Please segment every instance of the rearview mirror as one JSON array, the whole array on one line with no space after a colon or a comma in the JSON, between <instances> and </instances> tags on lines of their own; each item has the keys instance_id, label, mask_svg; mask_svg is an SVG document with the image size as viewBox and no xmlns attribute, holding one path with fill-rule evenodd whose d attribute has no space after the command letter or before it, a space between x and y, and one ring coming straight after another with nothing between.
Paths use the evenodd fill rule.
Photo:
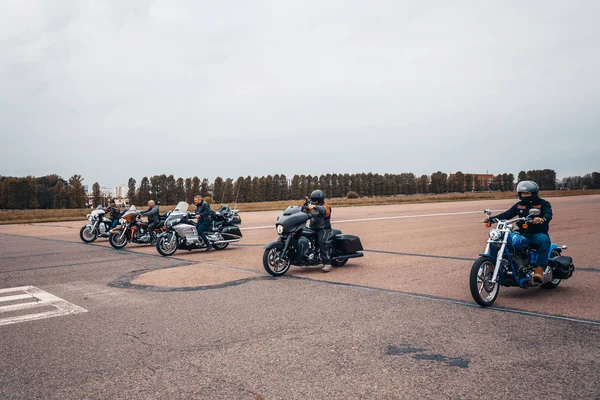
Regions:
<instances>
[{"instance_id":1,"label":"rearview mirror","mask_svg":"<svg viewBox=\"0 0 600 400\"><path fill-rule=\"evenodd\" d=\"M491 209L486 209L485 208L484 213L489 216L489 215L493 214L492 213Z\"/></svg>"},{"instance_id":2,"label":"rearview mirror","mask_svg":"<svg viewBox=\"0 0 600 400\"><path fill-rule=\"evenodd\" d=\"M541 215L541 210L539 209L534 209L536 208L529 210L529 215L532 216L536 217L540 215Z\"/></svg>"}]
</instances>

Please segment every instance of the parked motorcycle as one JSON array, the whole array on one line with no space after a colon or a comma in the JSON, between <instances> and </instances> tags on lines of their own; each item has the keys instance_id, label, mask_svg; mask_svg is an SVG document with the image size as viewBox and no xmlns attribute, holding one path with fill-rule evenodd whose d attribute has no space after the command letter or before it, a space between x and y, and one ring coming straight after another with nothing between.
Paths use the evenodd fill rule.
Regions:
<instances>
[{"instance_id":1,"label":"parked motorcycle","mask_svg":"<svg viewBox=\"0 0 600 400\"><path fill-rule=\"evenodd\" d=\"M110 231L113 221L105 216L106 212L103 207L100 205L89 214L86 215L90 223L83 226L80 230L80 237L83 242L88 243L94 242L99 237L109 237Z\"/></svg>"},{"instance_id":2,"label":"parked motorcycle","mask_svg":"<svg viewBox=\"0 0 600 400\"><path fill-rule=\"evenodd\" d=\"M313 266L322 264L322 258L317 242L316 232L306 227L310 217L301 206L290 206L277 218L276 229L279 236L278 240L266 245L263 255L263 266L268 273L273 276L282 276L288 271L291 265L302 266ZM339 230L332 229L329 241L331 265L335 267L340 267L346 264L349 259L363 257L363 249L359 236L344 234ZM299 240L308 240L308 258L304 258L300 253Z\"/></svg>"},{"instance_id":3,"label":"parked motorcycle","mask_svg":"<svg viewBox=\"0 0 600 400\"><path fill-rule=\"evenodd\" d=\"M499 293L499 286L517 286L522 288L539 287L546 289L552 289L557 287L563 279L567 279L572 276L574 269L572 257L562 256L562 252L568 247L551 244L549 256L549 265L544 272L541 284L533 281L533 270L538 258L538 250L532 247L530 240L513 229L515 222L522 222L525 229L541 213L539 209L531 209L527 217L518 217L511 220L495 220L487 224L488 229L492 227L492 223L497 223L496 228L490 230L485 251L473 264L470 274L470 289L472 296L477 303L483 307L493 305ZM492 214L490 209L484 210L488 217Z\"/></svg>"},{"instance_id":4,"label":"parked motorcycle","mask_svg":"<svg viewBox=\"0 0 600 400\"><path fill-rule=\"evenodd\" d=\"M239 210L234 209L230 209L228 205L222 205L219 209L215 214L217 221L221 216L224 218L230 220L231 223L236 225L240 225L242 222L241 218L239 214Z\"/></svg>"},{"instance_id":5,"label":"parked motorcycle","mask_svg":"<svg viewBox=\"0 0 600 400\"><path fill-rule=\"evenodd\" d=\"M166 231L159 234L157 238L156 247L158 252L164 256L171 256L179 249L186 250L190 250L206 248L207 245L198 234L197 225L193 220L193 216L188 210L189 206L188 203L180 202L175 209L165 221L165 227ZM241 239L242 234L238 226L233 223L234 217L233 212L227 212L228 208L223 210L223 206L219 212L214 213L211 226L206 232L207 237L215 250L222 250L228 247L231 242L237 242Z\"/></svg>"},{"instance_id":6,"label":"parked motorcycle","mask_svg":"<svg viewBox=\"0 0 600 400\"><path fill-rule=\"evenodd\" d=\"M110 230L109 242L114 249L122 249L130 242L140 244L156 244L157 234L165 230L164 223L170 213L160 214L160 224L154 228L154 236L149 231L147 222L141 219L141 211L137 211L133 205L121 216L120 225Z\"/></svg>"}]
</instances>

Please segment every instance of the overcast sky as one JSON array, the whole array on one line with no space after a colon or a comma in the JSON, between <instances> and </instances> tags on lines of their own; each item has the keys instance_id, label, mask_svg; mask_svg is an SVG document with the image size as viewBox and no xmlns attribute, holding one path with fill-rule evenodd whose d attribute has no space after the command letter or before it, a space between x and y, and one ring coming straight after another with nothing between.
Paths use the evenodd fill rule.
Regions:
<instances>
[{"instance_id":1,"label":"overcast sky","mask_svg":"<svg viewBox=\"0 0 600 400\"><path fill-rule=\"evenodd\" d=\"M82 174L89 185L96 181L108 187L155 174L204 177L252 175L343 172L445 172L498 173L552 167L561 176L600 170L600 1L398 1L250 1L0 0L0 175Z\"/></svg>"}]
</instances>

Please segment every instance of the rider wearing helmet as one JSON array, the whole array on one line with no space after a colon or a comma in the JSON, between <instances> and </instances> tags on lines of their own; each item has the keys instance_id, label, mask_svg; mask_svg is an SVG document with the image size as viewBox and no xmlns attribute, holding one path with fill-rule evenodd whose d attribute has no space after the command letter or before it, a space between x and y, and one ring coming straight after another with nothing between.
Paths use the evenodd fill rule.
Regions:
<instances>
[{"instance_id":1,"label":"rider wearing helmet","mask_svg":"<svg viewBox=\"0 0 600 400\"><path fill-rule=\"evenodd\" d=\"M121 214L120 208L116 204L115 199L110 198L109 203L109 207L104 209L106 212L110 212L110 217L112 220L112 228L114 228L118 225Z\"/></svg>"},{"instance_id":2,"label":"rider wearing helmet","mask_svg":"<svg viewBox=\"0 0 600 400\"><path fill-rule=\"evenodd\" d=\"M316 190L311 193L310 199L310 203L305 210L305 212L309 213L311 218L310 223L310 229L315 231L317 235L317 243L320 250L322 261L324 265L322 269L323 272L328 272L332 270L331 265L328 241L331 233L331 207L325 204L325 193L321 190Z\"/></svg>"},{"instance_id":3,"label":"rider wearing helmet","mask_svg":"<svg viewBox=\"0 0 600 400\"><path fill-rule=\"evenodd\" d=\"M531 241L531 244L538 248L538 258L534 270L534 282L541 283L544 272L548 266L548 259L551 243L548 233L549 229L549 224L553 215L551 205L549 202L539 197L539 186L533 181L520 181L516 188L520 201L504 212L488 219L488 221L495 219L505 220L517 217L527 217L532 208L539 209L542 213L533 219L533 224L526 224L522 222L517 222L520 233Z\"/></svg>"}]
</instances>

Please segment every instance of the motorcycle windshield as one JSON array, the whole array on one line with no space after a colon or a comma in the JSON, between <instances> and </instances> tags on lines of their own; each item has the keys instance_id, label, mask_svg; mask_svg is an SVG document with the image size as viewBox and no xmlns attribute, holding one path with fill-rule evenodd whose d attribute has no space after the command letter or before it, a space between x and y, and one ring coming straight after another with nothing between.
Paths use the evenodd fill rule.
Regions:
<instances>
[{"instance_id":1,"label":"motorcycle windshield","mask_svg":"<svg viewBox=\"0 0 600 400\"><path fill-rule=\"evenodd\" d=\"M174 211L175 212L180 212L182 213L188 211L189 207L189 204L183 201L178 203Z\"/></svg>"},{"instance_id":2,"label":"motorcycle windshield","mask_svg":"<svg viewBox=\"0 0 600 400\"><path fill-rule=\"evenodd\" d=\"M136 207L133 205L129 207L129 209L121 216L124 217L138 212L136 210Z\"/></svg>"}]
</instances>

